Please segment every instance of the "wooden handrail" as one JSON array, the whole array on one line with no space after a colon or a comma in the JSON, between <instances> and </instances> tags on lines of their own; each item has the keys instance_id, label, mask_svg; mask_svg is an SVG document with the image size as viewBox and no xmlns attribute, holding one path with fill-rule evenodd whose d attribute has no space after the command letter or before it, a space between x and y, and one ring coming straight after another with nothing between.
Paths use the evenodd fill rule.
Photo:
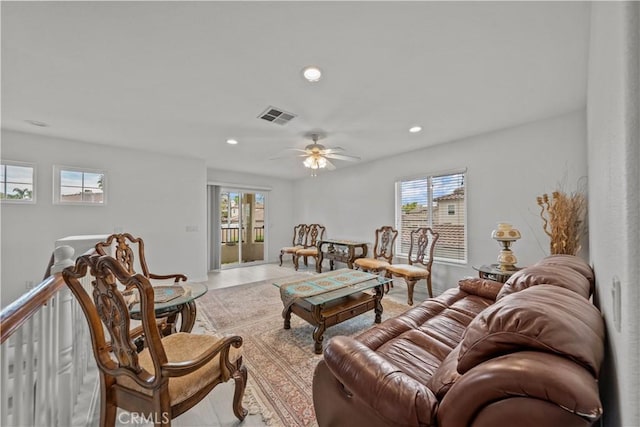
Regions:
<instances>
[{"instance_id":1,"label":"wooden handrail","mask_svg":"<svg viewBox=\"0 0 640 427\"><path fill-rule=\"evenodd\" d=\"M63 277L59 272L54 275L50 276L45 279L37 286L26 293L2 310L0 314L0 344L4 343L11 335L43 306L58 291L66 286Z\"/></svg>"}]
</instances>

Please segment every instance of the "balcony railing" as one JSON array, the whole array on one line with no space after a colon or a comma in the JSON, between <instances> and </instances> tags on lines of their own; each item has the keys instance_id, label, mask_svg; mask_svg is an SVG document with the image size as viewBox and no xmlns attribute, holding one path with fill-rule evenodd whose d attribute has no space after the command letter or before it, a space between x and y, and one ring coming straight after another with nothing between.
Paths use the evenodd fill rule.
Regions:
<instances>
[{"instance_id":1,"label":"balcony railing","mask_svg":"<svg viewBox=\"0 0 640 427\"><path fill-rule=\"evenodd\" d=\"M240 229L231 227L227 228L225 227L221 227L221 243L240 243ZM264 225L259 227L253 227L253 242L264 242ZM242 243L246 243L246 228L242 227Z\"/></svg>"},{"instance_id":2,"label":"balcony railing","mask_svg":"<svg viewBox=\"0 0 640 427\"><path fill-rule=\"evenodd\" d=\"M81 396L92 395L82 388L95 386L97 373L91 347L87 323L81 309L69 291L59 271L73 261L69 259L59 259L47 269L47 276L40 284L0 312L1 355L2 363L0 369L1 401L0 426L55 426L90 425L94 422L87 417L86 409L89 405L78 405ZM84 417L74 418L74 409L76 405L84 407ZM71 247L62 251L56 248L56 253L74 254ZM90 287L90 279L84 278L85 286Z\"/></svg>"}]
</instances>

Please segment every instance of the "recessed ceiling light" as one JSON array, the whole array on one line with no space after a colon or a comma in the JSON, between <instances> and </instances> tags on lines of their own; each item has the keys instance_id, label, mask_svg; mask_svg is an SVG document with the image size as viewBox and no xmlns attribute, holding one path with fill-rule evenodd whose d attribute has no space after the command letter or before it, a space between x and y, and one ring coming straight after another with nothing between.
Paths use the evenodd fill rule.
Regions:
<instances>
[{"instance_id":1,"label":"recessed ceiling light","mask_svg":"<svg viewBox=\"0 0 640 427\"><path fill-rule=\"evenodd\" d=\"M234 145L238 144L238 141L234 139L227 139L226 142L231 145Z\"/></svg>"},{"instance_id":2,"label":"recessed ceiling light","mask_svg":"<svg viewBox=\"0 0 640 427\"><path fill-rule=\"evenodd\" d=\"M34 126L43 127L45 127L50 126L47 123L35 120L25 120L25 122Z\"/></svg>"},{"instance_id":3,"label":"recessed ceiling light","mask_svg":"<svg viewBox=\"0 0 640 427\"><path fill-rule=\"evenodd\" d=\"M409 129L409 132L413 133L417 133L421 131L422 129L422 127L420 126L414 126Z\"/></svg>"},{"instance_id":4,"label":"recessed ceiling light","mask_svg":"<svg viewBox=\"0 0 640 427\"><path fill-rule=\"evenodd\" d=\"M317 67L313 66L308 66L303 69L303 74L304 78L310 82L316 82L320 80L322 75L322 74L321 70Z\"/></svg>"}]
</instances>

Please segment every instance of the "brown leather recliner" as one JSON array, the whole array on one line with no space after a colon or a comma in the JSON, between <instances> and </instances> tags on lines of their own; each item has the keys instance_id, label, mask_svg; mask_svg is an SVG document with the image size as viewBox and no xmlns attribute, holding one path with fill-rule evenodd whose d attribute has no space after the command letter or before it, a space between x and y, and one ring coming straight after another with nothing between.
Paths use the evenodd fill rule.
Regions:
<instances>
[{"instance_id":1,"label":"brown leather recliner","mask_svg":"<svg viewBox=\"0 0 640 427\"><path fill-rule=\"evenodd\" d=\"M316 416L320 426L528 426L589 426L603 414L596 381L604 353L604 325L599 310L589 302L594 283L593 271L583 260L569 256L552 256L513 275L506 284L479 279L460 280L459 286L371 329L354 338L337 336L330 340L314 373L313 393Z\"/></svg>"}]
</instances>

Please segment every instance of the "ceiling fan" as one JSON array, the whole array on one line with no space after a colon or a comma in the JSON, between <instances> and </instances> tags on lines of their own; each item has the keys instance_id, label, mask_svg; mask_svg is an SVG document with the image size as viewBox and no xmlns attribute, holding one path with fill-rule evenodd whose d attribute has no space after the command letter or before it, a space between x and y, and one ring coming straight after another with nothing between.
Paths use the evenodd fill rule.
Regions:
<instances>
[{"instance_id":1,"label":"ceiling fan","mask_svg":"<svg viewBox=\"0 0 640 427\"><path fill-rule=\"evenodd\" d=\"M349 161L359 161L361 157L339 154L346 150L340 147L327 148L323 145L318 143L318 140L324 138L325 134L314 132L305 135L314 142L308 145L303 149L293 148L285 149L286 152L270 159L276 159L288 156L287 151L299 152L304 154L297 154L296 157L304 157L303 165L312 170L312 176L316 176L318 170L321 169L335 170L336 168L329 159Z\"/></svg>"}]
</instances>

